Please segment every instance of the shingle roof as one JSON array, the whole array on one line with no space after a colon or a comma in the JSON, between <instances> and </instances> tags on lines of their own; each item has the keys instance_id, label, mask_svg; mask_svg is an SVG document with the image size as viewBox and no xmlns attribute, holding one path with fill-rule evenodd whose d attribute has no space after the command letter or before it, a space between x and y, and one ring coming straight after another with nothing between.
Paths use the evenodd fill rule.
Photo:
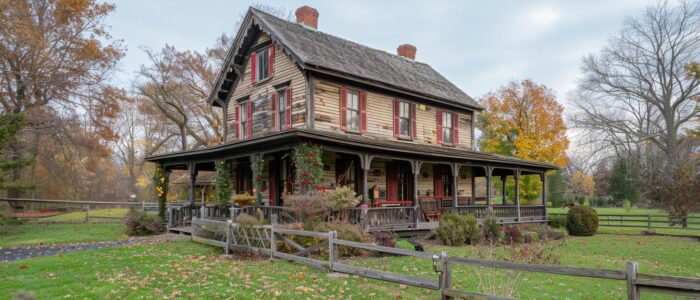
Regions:
<instances>
[{"instance_id":1,"label":"shingle roof","mask_svg":"<svg viewBox=\"0 0 700 300\"><path fill-rule=\"evenodd\" d=\"M420 94L431 96L444 101L480 110L481 106L473 99L436 71L428 64L412 60L346 40L305 26L284 20L259 10L251 8L253 14L265 29L271 33L275 39L295 55L305 65L335 71L353 76L386 84L398 88Z\"/></svg>"}]
</instances>

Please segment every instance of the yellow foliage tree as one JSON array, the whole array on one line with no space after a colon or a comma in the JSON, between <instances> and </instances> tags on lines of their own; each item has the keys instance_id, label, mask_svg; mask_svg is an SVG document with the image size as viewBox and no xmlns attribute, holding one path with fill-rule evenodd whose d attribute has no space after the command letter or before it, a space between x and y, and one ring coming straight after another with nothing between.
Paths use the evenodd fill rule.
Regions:
<instances>
[{"instance_id":1,"label":"yellow foliage tree","mask_svg":"<svg viewBox=\"0 0 700 300\"><path fill-rule=\"evenodd\" d=\"M587 175L581 171L575 171L571 176L571 189L573 193L576 198L590 199L595 196L595 183L592 176Z\"/></svg>"},{"instance_id":2,"label":"yellow foliage tree","mask_svg":"<svg viewBox=\"0 0 700 300\"><path fill-rule=\"evenodd\" d=\"M562 118L563 108L557 101L552 90L543 85L539 85L529 80L524 80L520 82L512 82L493 93L489 93L480 100L485 109L479 117L477 125L482 133L480 144L482 151L536 161L550 163L561 167L567 165L568 159L566 153L569 143L566 133L566 127ZM535 177L521 183L521 195L532 195L541 193L541 180ZM535 197L522 197L526 199Z\"/></svg>"}]
</instances>

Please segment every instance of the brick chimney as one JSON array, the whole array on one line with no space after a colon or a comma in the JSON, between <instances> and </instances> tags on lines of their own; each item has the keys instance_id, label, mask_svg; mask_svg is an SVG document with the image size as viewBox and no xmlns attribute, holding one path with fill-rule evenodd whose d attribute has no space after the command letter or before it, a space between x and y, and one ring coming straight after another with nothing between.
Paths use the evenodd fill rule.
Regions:
<instances>
[{"instance_id":1,"label":"brick chimney","mask_svg":"<svg viewBox=\"0 0 700 300\"><path fill-rule=\"evenodd\" d=\"M402 44L404 45L400 45L397 49L397 54L400 56L407 58L411 60L415 60L417 49L416 47L410 44Z\"/></svg>"},{"instance_id":2,"label":"brick chimney","mask_svg":"<svg viewBox=\"0 0 700 300\"><path fill-rule=\"evenodd\" d=\"M302 6L297 9L295 13L297 21L297 23L311 27L317 30L318 26L318 22L319 12L314 8L307 6Z\"/></svg>"}]
</instances>

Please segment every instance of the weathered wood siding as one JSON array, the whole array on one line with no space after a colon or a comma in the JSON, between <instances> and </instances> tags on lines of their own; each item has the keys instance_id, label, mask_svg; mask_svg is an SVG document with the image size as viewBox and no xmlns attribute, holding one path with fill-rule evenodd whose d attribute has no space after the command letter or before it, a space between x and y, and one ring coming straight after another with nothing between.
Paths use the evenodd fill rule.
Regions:
<instances>
[{"instance_id":1,"label":"weathered wood siding","mask_svg":"<svg viewBox=\"0 0 700 300\"><path fill-rule=\"evenodd\" d=\"M416 115L416 139L412 141L400 140L393 137L393 101L394 97L384 94L368 92L367 101L367 131L364 136L373 138L393 140L404 143L414 143L432 145L437 144L437 131L436 108L422 104L417 104ZM314 128L336 132L342 132L340 128L340 98L339 91L340 85L326 81L319 80L315 83L314 94ZM472 149L472 119L473 113L459 112L459 143L456 147L464 149Z\"/></svg>"},{"instance_id":2,"label":"weathered wood siding","mask_svg":"<svg viewBox=\"0 0 700 300\"><path fill-rule=\"evenodd\" d=\"M234 122L236 119L235 108L240 98L247 97L253 101L252 130L253 137L262 136L272 131L272 119L273 113L270 99L270 95L276 90L274 86L289 82L293 92L292 115L292 127L305 127L306 123L306 79L302 71L293 61L281 48L277 46L275 52L273 75L271 79L255 84L251 84L251 69L249 63L245 66L245 72L240 79L235 89L228 106L228 119L229 133L228 140L233 141L236 137ZM258 44L268 41L269 37L263 34L258 41Z\"/></svg>"}]
</instances>

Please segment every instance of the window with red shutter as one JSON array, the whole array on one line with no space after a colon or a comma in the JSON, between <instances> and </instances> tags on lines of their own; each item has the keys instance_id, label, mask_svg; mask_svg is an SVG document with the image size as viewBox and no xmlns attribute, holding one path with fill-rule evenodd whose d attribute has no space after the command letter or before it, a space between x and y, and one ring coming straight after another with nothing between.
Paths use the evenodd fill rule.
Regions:
<instances>
[{"instance_id":1,"label":"window with red shutter","mask_svg":"<svg viewBox=\"0 0 700 300\"><path fill-rule=\"evenodd\" d=\"M411 103L410 106L410 111L411 131L411 139L415 140L417 137L416 115L416 105L415 103Z\"/></svg>"},{"instance_id":2,"label":"window with red shutter","mask_svg":"<svg viewBox=\"0 0 700 300\"><path fill-rule=\"evenodd\" d=\"M339 102L340 110L339 114L340 124L340 129L343 131L347 130L347 89L343 87L339 87L339 94L340 104Z\"/></svg>"},{"instance_id":3,"label":"window with red shutter","mask_svg":"<svg viewBox=\"0 0 700 300\"><path fill-rule=\"evenodd\" d=\"M436 109L436 122L437 128L436 132L437 136L437 142L438 144L442 144L443 140L442 119L442 110L438 109Z\"/></svg>"},{"instance_id":4,"label":"window with red shutter","mask_svg":"<svg viewBox=\"0 0 700 300\"><path fill-rule=\"evenodd\" d=\"M272 115L271 119L272 127L272 131L276 131L279 129L277 124L282 121L279 118L278 106L279 96L277 91L276 91L271 94L271 107ZM281 106L279 109L282 109Z\"/></svg>"},{"instance_id":5,"label":"window with red shutter","mask_svg":"<svg viewBox=\"0 0 700 300\"><path fill-rule=\"evenodd\" d=\"M399 138L400 134L400 130L399 126L400 126L399 122L400 106L399 108L400 102L394 98L393 103L393 135L395 138Z\"/></svg>"},{"instance_id":6,"label":"window with red shutter","mask_svg":"<svg viewBox=\"0 0 700 300\"><path fill-rule=\"evenodd\" d=\"M286 124L286 128L288 129L292 128L292 109L293 93L292 88L291 86L286 89L286 98L285 96L286 104L285 112Z\"/></svg>"},{"instance_id":7,"label":"window with red shutter","mask_svg":"<svg viewBox=\"0 0 700 300\"><path fill-rule=\"evenodd\" d=\"M252 119L252 101L248 101L247 104L247 114L248 120L247 133L247 138L251 138L252 136L252 126L253 128Z\"/></svg>"},{"instance_id":8,"label":"window with red shutter","mask_svg":"<svg viewBox=\"0 0 700 300\"><path fill-rule=\"evenodd\" d=\"M256 64L257 61L255 52L254 51L251 55L250 60L250 64L249 62L251 73L251 82L252 84L256 83L256 73L257 69Z\"/></svg>"},{"instance_id":9,"label":"window with red shutter","mask_svg":"<svg viewBox=\"0 0 700 300\"><path fill-rule=\"evenodd\" d=\"M367 130L367 93L365 92L360 92L360 132L364 134Z\"/></svg>"},{"instance_id":10,"label":"window with red shutter","mask_svg":"<svg viewBox=\"0 0 700 300\"><path fill-rule=\"evenodd\" d=\"M269 61L268 74L268 78L272 78L274 73L275 49L275 44L272 44L269 48Z\"/></svg>"},{"instance_id":11,"label":"window with red shutter","mask_svg":"<svg viewBox=\"0 0 700 300\"><path fill-rule=\"evenodd\" d=\"M239 125L240 119L239 114L240 116L240 110L238 105L235 106L234 119L234 128L235 140L239 140L240 139L239 132Z\"/></svg>"}]
</instances>

